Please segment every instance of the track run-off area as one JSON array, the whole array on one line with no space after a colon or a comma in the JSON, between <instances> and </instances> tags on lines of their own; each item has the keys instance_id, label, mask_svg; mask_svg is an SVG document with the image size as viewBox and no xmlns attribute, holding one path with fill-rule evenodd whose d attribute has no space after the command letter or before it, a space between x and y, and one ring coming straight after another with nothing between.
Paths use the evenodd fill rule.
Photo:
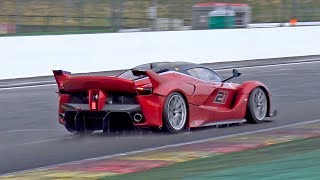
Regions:
<instances>
[{"instance_id":1,"label":"track run-off area","mask_svg":"<svg viewBox=\"0 0 320 180\"><path fill-rule=\"evenodd\" d=\"M237 68L243 74L238 78L231 81L239 83L249 80L258 80L266 84L271 91L273 103L276 107L278 111L278 115L268 122L254 125L246 124L224 128L219 128L211 127L194 129L188 132L173 135L157 132L151 132L147 131L139 132L131 132L116 134L112 134L108 136L98 133L83 137L72 135L63 128L57 121L57 95L55 92L58 88L53 84L45 84L30 86L0 88L0 101L2 106L0 110L0 120L1 124L0 129L0 174L9 173L86 159L95 158L145 149L178 144L183 144L195 141L201 141L205 139L223 137L236 134L252 132L272 128L280 127L315 120L320 118L320 113L319 109L320 101L320 61L288 64ZM232 70L230 69L216 70L222 75L226 77L231 76ZM214 68L215 65L209 65Z\"/></svg>"}]
</instances>

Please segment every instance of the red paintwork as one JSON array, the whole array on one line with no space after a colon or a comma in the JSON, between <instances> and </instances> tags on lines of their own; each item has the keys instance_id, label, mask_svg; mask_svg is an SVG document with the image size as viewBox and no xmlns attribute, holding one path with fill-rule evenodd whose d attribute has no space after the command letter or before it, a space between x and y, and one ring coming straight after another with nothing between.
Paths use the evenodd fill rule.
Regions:
<instances>
[{"instance_id":1,"label":"red paintwork","mask_svg":"<svg viewBox=\"0 0 320 180\"><path fill-rule=\"evenodd\" d=\"M86 92L90 89L99 89L103 91L124 92L130 93L134 93L136 92L136 88L133 81L130 80L113 77L99 76L81 76L77 77L70 77L63 81L63 85L59 88L61 88L69 92Z\"/></svg>"},{"instance_id":2,"label":"red paintwork","mask_svg":"<svg viewBox=\"0 0 320 180\"><path fill-rule=\"evenodd\" d=\"M134 82L138 86L144 85L150 83L150 79L152 86L155 78L162 83L156 85L154 89L154 95L165 97L176 90L185 96L189 105L188 127L196 127L217 121L228 120L241 119L245 118L248 97L250 93L255 87L260 86L266 89L265 85L257 81L249 81L240 85L235 83L219 83L202 81L193 77L178 73L163 73L161 76L151 71L147 71L150 78L141 80ZM143 126L150 126L149 122L162 122L162 109L157 108L160 112L155 110L154 107L150 106L146 107L142 106L143 111L153 114L157 113L157 116L146 117L146 122ZM224 104L220 104L214 103L214 99L219 91L226 91L228 94ZM165 98L163 100L159 100L158 103L163 105ZM139 104L144 104L141 100Z\"/></svg>"},{"instance_id":3,"label":"red paintwork","mask_svg":"<svg viewBox=\"0 0 320 180\"><path fill-rule=\"evenodd\" d=\"M59 107L58 111L60 115L60 113L65 113L65 112L62 107L62 104L70 102L69 101L70 96L66 94L59 94ZM64 124L65 124L65 120L59 116L59 123Z\"/></svg>"},{"instance_id":4,"label":"red paintwork","mask_svg":"<svg viewBox=\"0 0 320 180\"><path fill-rule=\"evenodd\" d=\"M92 103L91 93L100 94L97 104L98 110L101 110L105 104L108 91L118 91L131 93L137 91L136 87L153 87L153 93L149 95L137 95L136 98L141 107L142 112L144 119L141 123L134 126L163 127L162 115L164 107L164 103L168 95L173 92L180 92L185 98L188 105L188 128L202 126L213 122L240 119L244 119L246 114L247 105L247 101L251 91L258 86L264 88L269 96L268 90L265 85L258 81L248 81L241 84L232 83L210 82L205 81L177 72L170 71L161 74L157 74L152 71L146 71L148 78L146 78L135 81L128 80L115 77L108 77L90 76L61 78L57 77L57 82L61 84L60 88L71 91L87 91L89 94L89 104ZM68 95L60 94L59 107L59 113L64 113L60 105L68 101ZM228 95L222 101L223 103L214 102L220 92ZM64 81L62 84L60 81Z\"/></svg>"},{"instance_id":5,"label":"red paintwork","mask_svg":"<svg viewBox=\"0 0 320 180\"><path fill-rule=\"evenodd\" d=\"M166 97L165 96L161 96L154 94L150 95L142 96L137 96L137 99L141 107L142 113L144 117L145 120L144 123L138 124L135 125L137 126L147 126L158 127L162 127L162 111L164 104L165 99Z\"/></svg>"}]
</instances>

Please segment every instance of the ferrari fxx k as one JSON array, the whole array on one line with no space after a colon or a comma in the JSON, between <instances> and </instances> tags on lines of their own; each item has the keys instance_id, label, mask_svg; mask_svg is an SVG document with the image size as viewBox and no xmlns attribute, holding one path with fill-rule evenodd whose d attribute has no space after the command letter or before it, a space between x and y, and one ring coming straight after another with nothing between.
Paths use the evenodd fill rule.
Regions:
<instances>
[{"instance_id":1,"label":"ferrari fxx k","mask_svg":"<svg viewBox=\"0 0 320 180\"><path fill-rule=\"evenodd\" d=\"M187 129L204 126L228 124L247 122L248 123L259 123L264 121L265 117L269 117L274 116L276 111L272 110L270 93L267 87L262 83L258 81L247 81L240 84L228 82L231 78L240 76L241 73L234 69L231 77L225 79L213 70L205 66L197 64L182 62L160 62L141 65L126 71L116 76L71 76L70 73L60 70L53 70L54 75L58 86L59 104L59 122L65 126L68 131L80 133L101 130L108 132L113 129L142 128L152 127L162 129L174 133Z\"/></svg>"}]
</instances>

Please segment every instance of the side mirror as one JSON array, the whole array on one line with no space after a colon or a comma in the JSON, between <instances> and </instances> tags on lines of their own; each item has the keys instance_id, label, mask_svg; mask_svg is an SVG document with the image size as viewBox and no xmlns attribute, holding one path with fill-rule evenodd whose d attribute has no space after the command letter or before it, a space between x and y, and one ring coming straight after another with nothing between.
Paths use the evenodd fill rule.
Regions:
<instances>
[{"instance_id":1,"label":"side mirror","mask_svg":"<svg viewBox=\"0 0 320 180\"><path fill-rule=\"evenodd\" d=\"M239 73L237 69L233 69L233 77L238 77L241 75L240 71Z\"/></svg>"},{"instance_id":2,"label":"side mirror","mask_svg":"<svg viewBox=\"0 0 320 180\"><path fill-rule=\"evenodd\" d=\"M241 75L240 71L239 73L237 69L233 69L233 75L230 77L226 79L222 80L222 82L225 82L235 77L239 77Z\"/></svg>"}]
</instances>

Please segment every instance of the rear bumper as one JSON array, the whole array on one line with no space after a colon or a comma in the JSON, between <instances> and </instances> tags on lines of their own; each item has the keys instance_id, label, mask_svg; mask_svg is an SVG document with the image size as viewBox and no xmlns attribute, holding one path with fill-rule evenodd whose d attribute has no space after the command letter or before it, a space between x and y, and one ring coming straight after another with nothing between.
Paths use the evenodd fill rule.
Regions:
<instances>
[{"instance_id":1,"label":"rear bumper","mask_svg":"<svg viewBox=\"0 0 320 180\"><path fill-rule=\"evenodd\" d=\"M59 117L61 122L62 122L68 130L74 132L74 131L78 132L91 131L101 130L108 131L110 130L111 123L117 126L123 125L126 129L128 126L132 127L136 124L143 123L143 119L138 121L133 117L137 114L140 114L142 118L140 105L136 104L122 104L106 105L102 110L98 111L94 110L90 110L89 105L85 104L78 104L66 103L61 106L65 113L60 113Z\"/></svg>"},{"instance_id":2,"label":"rear bumper","mask_svg":"<svg viewBox=\"0 0 320 180\"><path fill-rule=\"evenodd\" d=\"M108 121L119 123L121 125L122 123L126 124L126 120L130 120L131 125L134 127L144 128L149 127L155 127L162 128L162 114L163 104L165 100L165 97L154 94L150 95L136 96L138 104L106 104L99 110L91 110L89 104L84 104L66 103L66 101L60 101L59 112L59 122L64 125L70 131L74 131L74 129L84 130L77 127L77 124L87 122L86 127L92 123L94 127L89 127L93 130L100 130L106 127ZM138 113L142 115L142 119L138 122L134 119L134 115ZM117 117L118 115L122 118ZM84 119L86 120L81 120L81 118Z\"/></svg>"},{"instance_id":3,"label":"rear bumper","mask_svg":"<svg viewBox=\"0 0 320 180\"><path fill-rule=\"evenodd\" d=\"M108 104L103 107L102 111L109 112L137 112L141 111L141 108L139 104ZM95 110L90 110L90 108L88 104L80 104L70 103L66 103L62 105L63 110L66 111L93 111Z\"/></svg>"}]
</instances>

